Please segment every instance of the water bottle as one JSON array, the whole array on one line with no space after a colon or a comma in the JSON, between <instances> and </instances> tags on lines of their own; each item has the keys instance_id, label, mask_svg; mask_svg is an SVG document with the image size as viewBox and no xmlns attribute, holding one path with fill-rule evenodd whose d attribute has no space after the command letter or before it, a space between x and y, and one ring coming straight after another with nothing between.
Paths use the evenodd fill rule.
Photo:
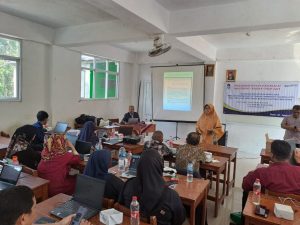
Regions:
<instances>
[{"instance_id":1,"label":"water bottle","mask_svg":"<svg viewBox=\"0 0 300 225\"><path fill-rule=\"evenodd\" d=\"M127 163L126 167L129 168L130 166L132 155L131 151L128 151L127 156Z\"/></svg>"},{"instance_id":2,"label":"water bottle","mask_svg":"<svg viewBox=\"0 0 300 225\"><path fill-rule=\"evenodd\" d=\"M216 134L214 134L213 137L213 145L218 145L218 140Z\"/></svg>"},{"instance_id":3,"label":"water bottle","mask_svg":"<svg viewBox=\"0 0 300 225\"><path fill-rule=\"evenodd\" d=\"M191 162L189 162L187 166L187 182L192 182L193 180L193 163Z\"/></svg>"},{"instance_id":4,"label":"water bottle","mask_svg":"<svg viewBox=\"0 0 300 225\"><path fill-rule=\"evenodd\" d=\"M12 164L18 166L19 165L18 156L13 156L12 159Z\"/></svg>"},{"instance_id":5,"label":"water bottle","mask_svg":"<svg viewBox=\"0 0 300 225\"><path fill-rule=\"evenodd\" d=\"M140 223L139 205L139 204L137 200L137 198L138 197L134 196L132 197L132 201L130 205L131 217L130 221L130 225L139 225Z\"/></svg>"},{"instance_id":6,"label":"water bottle","mask_svg":"<svg viewBox=\"0 0 300 225\"><path fill-rule=\"evenodd\" d=\"M121 147L119 150L119 154L118 167L120 172L124 172L125 170L125 168L126 164L125 166L126 160L125 161L126 157L126 151L124 147Z\"/></svg>"},{"instance_id":7,"label":"water bottle","mask_svg":"<svg viewBox=\"0 0 300 225\"><path fill-rule=\"evenodd\" d=\"M259 179L256 179L256 180L253 185L253 191L252 200L253 204L258 205L260 204L261 192L261 184Z\"/></svg>"}]
</instances>

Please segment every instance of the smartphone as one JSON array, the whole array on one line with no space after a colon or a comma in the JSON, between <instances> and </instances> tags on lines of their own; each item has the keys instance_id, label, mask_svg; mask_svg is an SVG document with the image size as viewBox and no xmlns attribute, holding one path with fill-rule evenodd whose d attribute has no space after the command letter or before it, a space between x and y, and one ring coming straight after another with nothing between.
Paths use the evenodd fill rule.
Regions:
<instances>
[{"instance_id":1,"label":"smartphone","mask_svg":"<svg viewBox=\"0 0 300 225\"><path fill-rule=\"evenodd\" d=\"M267 218L269 213L269 211L265 206L261 205L257 205L255 208L255 214L262 217Z\"/></svg>"},{"instance_id":2,"label":"smartphone","mask_svg":"<svg viewBox=\"0 0 300 225\"><path fill-rule=\"evenodd\" d=\"M85 208L81 206L80 206L76 214L72 220L71 224L69 225L80 225L80 223L83 218L87 212L87 208Z\"/></svg>"}]
</instances>

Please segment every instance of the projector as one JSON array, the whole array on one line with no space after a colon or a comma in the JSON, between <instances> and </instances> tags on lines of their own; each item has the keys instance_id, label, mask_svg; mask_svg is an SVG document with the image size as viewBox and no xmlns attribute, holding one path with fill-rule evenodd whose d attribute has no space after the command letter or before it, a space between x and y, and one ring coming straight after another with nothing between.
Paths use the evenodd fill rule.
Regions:
<instances>
[{"instance_id":1,"label":"projector","mask_svg":"<svg viewBox=\"0 0 300 225\"><path fill-rule=\"evenodd\" d=\"M140 138L139 136L125 136L123 139L123 143L131 144L135 144L139 143L141 139Z\"/></svg>"},{"instance_id":2,"label":"projector","mask_svg":"<svg viewBox=\"0 0 300 225\"><path fill-rule=\"evenodd\" d=\"M276 217L285 219L290 220L294 220L294 212L291 206L287 205L286 205L275 203L274 209L274 213Z\"/></svg>"}]
</instances>

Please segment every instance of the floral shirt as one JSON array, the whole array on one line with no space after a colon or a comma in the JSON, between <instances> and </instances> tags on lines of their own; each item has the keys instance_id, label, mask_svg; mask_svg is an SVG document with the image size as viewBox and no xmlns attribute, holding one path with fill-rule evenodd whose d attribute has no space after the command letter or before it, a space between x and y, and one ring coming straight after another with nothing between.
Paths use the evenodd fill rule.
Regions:
<instances>
[{"instance_id":1,"label":"floral shirt","mask_svg":"<svg viewBox=\"0 0 300 225\"><path fill-rule=\"evenodd\" d=\"M187 166L187 165L189 162L193 162L193 170L199 172L200 162L204 163L206 158L205 157L204 151L199 147L201 146L194 146L189 144L185 144L185 145L179 147L177 151L176 160L176 169L179 170L186 170Z\"/></svg>"}]
</instances>

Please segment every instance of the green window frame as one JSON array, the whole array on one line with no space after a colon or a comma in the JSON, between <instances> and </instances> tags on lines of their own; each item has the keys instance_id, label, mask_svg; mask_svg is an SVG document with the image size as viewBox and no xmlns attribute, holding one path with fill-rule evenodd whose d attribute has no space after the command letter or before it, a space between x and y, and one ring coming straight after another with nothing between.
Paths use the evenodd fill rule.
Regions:
<instances>
[{"instance_id":1,"label":"green window frame","mask_svg":"<svg viewBox=\"0 0 300 225\"><path fill-rule=\"evenodd\" d=\"M120 62L112 60L99 57L90 56L86 55L82 55L81 58L81 99L89 100L96 99L118 99L119 70Z\"/></svg>"},{"instance_id":2,"label":"green window frame","mask_svg":"<svg viewBox=\"0 0 300 225\"><path fill-rule=\"evenodd\" d=\"M0 101L21 101L21 88L20 81L21 71L20 66L21 68L21 40L4 36L0 36Z\"/></svg>"}]
</instances>

